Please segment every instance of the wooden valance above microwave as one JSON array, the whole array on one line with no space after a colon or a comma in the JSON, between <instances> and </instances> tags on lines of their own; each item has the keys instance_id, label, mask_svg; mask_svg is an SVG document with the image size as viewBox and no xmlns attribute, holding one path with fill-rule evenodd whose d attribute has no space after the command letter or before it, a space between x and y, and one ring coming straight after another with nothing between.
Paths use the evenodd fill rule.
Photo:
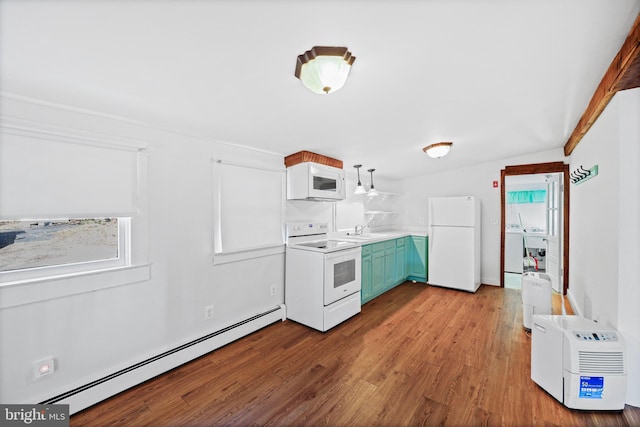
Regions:
<instances>
[{"instance_id":1,"label":"wooden valance above microwave","mask_svg":"<svg viewBox=\"0 0 640 427\"><path fill-rule=\"evenodd\" d=\"M343 168L343 161L322 155L307 151L301 151L285 157L284 160L285 166L288 167L301 163L306 162L312 162L334 167L341 169Z\"/></svg>"}]
</instances>

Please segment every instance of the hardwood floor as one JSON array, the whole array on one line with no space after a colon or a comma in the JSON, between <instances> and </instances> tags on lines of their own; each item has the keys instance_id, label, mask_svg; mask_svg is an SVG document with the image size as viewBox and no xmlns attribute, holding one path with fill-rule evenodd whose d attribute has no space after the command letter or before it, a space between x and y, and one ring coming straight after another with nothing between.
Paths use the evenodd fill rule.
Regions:
<instances>
[{"instance_id":1,"label":"hardwood floor","mask_svg":"<svg viewBox=\"0 0 640 427\"><path fill-rule=\"evenodd\" d=\"M406 282L365 305L359 315L323 334L291 321L277 323L72 416L71 426L138 426L264 425L391 426L437 425L460 426L474 425L501 426L640 426L640 408L628 407L623 412L594 412L568 410L530 380L530 339L522 328L521 291L483 286L474 294Z\"/></svg>"}]
</instances>

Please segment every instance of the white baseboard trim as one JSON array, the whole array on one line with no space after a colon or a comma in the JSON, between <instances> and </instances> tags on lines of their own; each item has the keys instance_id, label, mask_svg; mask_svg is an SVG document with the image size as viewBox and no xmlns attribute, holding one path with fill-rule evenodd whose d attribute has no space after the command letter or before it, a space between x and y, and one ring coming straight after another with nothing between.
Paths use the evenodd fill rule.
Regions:
<instances>
[{"instance_id":1,"label":"white baseboard trim","mask_svg":"<svg viewBox=\"0 0 640 427\"><path fill-rule=\"evenodd\" d=\"M574 294L572 293L570 287L567 291L567 297L569 301L572 310L574 314L584 317L582 311L576 301L575 298Z\"/></svg>"},{"instance_id":2,"label":"white baseboard trim","mask_svg":"<svg viewBox=\"0 0 640 427\"><path fill-rule=\"evenodd\" d=\"M41 402L41 404L70 404L70 414L73 414L132 387L232 342L273 323L286 320L286 309L283 304L270 310L190 342L102 378L91 383Z\"/></svg>"}]
</instances>

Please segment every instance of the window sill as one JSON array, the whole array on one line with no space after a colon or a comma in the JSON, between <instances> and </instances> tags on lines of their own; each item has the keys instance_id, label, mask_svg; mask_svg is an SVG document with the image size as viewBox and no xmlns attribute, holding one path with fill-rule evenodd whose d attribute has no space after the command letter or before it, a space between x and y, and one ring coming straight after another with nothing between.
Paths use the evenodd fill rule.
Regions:
<instances>
[{"instance_id":1,"label":"window sill","mask_svg":"<svg viewBox=\"0 0 640 427\"><path fill-rule=\"evenodd\" d=\"M128 266L74 273L35 279L31 279L0 283L0 309L33 303L85 293L147 281L150 279L150 264Z\"/></svg>"},{"instance_id":2,"label":"window sill","mask_svg":"<svg viewBox=\"0 0 640 427\"><path fill-rule=\"evenodd\" d=\"M263 247L215 253L213 257L213 265L223 264L251 259L261 257L286 253L284 244L279 244Z\"/></svg>"}]
</instances>

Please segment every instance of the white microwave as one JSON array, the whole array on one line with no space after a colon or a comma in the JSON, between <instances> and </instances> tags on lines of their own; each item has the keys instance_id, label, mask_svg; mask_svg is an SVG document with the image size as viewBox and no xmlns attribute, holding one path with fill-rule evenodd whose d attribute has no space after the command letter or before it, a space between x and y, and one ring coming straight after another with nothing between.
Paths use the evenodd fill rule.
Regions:
<instances>
[{"instance_id":1,"label":"white microwave","mask_svg":"<svg viewBox=\"0 0 640 427\"><path fill-rule=\"evenodd\" d=\"M343 200L345 197L345 174L343 169L333 167L311 162L303 162L287 168L287 200L313 200L328 201Z\"/></svg>"}]
</instances>

